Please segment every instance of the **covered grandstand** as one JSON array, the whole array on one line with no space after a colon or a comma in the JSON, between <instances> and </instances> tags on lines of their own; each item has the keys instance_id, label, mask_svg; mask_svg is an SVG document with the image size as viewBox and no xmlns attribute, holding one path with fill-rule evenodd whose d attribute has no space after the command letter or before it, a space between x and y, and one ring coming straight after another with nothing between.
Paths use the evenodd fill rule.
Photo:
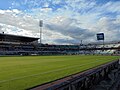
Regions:
<instances>
[{"instance_id":1,"label":"covered grandstand","mask_svg":"<svg viewBox=\"0 0 120 90\"><path fill-rule=\"evenodd\" d=\"M35 46L34 45L38 43L38 40L39 38L28 37L15 35L6 34L2 33L1 35L0 33L0 55L18 55L27 54L28 51L34 51L35 50Z\"/></svg>"},{"instance_id":2,"label":"covered grandstand","mask_svg":"<svg viewBox=\"0 0 120 90\"><path fill-rule=\"evenodd\" d=\"M5 42L9 43L7 42L12 43L14 42L15 44L16 42L21 43L30 43L36 41L38 41L39 38L35 38L31 37L21 36L8 34L0 33L0 42L5 43Z\"/></svg>"}]
</instances>

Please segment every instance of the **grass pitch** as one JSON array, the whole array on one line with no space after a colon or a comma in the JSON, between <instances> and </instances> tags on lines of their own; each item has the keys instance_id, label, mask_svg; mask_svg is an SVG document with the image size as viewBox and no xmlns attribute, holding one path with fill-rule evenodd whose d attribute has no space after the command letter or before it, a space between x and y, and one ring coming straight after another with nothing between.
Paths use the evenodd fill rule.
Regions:
<instances>
[{"instance_id":1,"label":"grass pitch","mask_svg":"<svg viewBox=\"0 0 120 90\"><path fill-rule=\"evenodd\" d=\"M0 90L22 90L38 85L55 80L69 75L83 71L87 69L95 67L105 63L110 62L119 58L120 58L119 56L24 56L22 57L0 57Z\"/></svg>"}]
</instances>

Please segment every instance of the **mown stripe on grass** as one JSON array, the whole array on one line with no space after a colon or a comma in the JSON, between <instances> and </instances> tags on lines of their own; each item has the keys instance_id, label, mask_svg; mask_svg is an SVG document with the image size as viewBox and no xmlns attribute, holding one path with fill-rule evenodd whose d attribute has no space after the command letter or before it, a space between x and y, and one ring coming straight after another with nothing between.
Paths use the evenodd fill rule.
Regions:
<instances>
[{"instance_id":1,"label":"mown stripe on grass","mask_svg":"<svg viewBox=\"0 0 120 90\"><path fill-rule=\"evenodd\" d=\"M4 80L0 81L0 83L3 83L16 80L23 79L29 77L33 77L41 75L46 74L52 73L64 70L74 68L79 66L79 67L91 64L102 61L103 60L97 60L97 61L85 64L78 65L66 67L67 68L62 68L55 70L53 70L41 73L34 74L26 76L15 78L10 79L6 80Z\"/></svg>"}]
</instances>

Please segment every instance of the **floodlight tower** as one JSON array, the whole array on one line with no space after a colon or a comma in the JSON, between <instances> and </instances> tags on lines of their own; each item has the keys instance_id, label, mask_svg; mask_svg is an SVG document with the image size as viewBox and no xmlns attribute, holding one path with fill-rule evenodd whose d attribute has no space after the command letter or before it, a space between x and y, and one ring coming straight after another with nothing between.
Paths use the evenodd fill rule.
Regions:
<instances>
[{"instance_id":1,"label":"floodlight tower","mask_svg":"<svg viewBox=\"0 0 120 90\"><path fill-rule=\"evenodd\" d=\"M43 24L43 20L41 20L39 21L40 31L40 44L42 44L42 30Z\"/></svg>"}]
</instances>

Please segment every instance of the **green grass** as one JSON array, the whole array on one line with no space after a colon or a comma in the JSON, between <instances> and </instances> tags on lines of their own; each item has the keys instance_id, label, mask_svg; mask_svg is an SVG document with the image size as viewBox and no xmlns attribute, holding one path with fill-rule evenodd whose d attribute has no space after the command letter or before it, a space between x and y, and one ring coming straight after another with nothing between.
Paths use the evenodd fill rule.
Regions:
<instances>
[{"instance_id":1,"label":"green grass","mask_svg":"<svg viewBox=\"0 0 120 90\"><path fill-rule=\"evenodd\" d=\"M64 77L69 75L83 71L87 69L95 67L100 65L117 59L120 58L119 56L25 56L23 57L0 57L0 90L23 90L32 87L51 81Z\"/></svg>"}]
</instances>

